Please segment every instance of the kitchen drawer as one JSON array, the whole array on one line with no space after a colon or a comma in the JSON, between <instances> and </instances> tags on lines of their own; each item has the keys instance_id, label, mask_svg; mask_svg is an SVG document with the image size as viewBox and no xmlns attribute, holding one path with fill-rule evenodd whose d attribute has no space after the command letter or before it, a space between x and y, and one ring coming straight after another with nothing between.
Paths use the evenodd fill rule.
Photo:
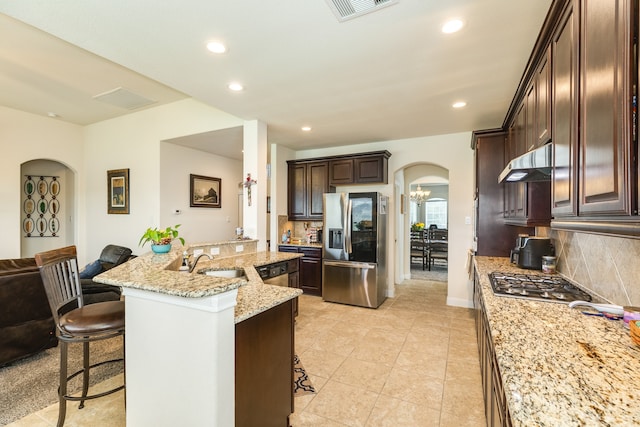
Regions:
<instances>
[{"instance_id":1,"label":"kitchen drawer","mask_svg":"<svg viewBox=\"0 0 640 427\"><path fill-rule=\"evenodd\" d=\"M304 254L304 257L313 258L322 258L322 249L320 248L300 247L299 252Z\"/></svg>"}]
</instances>

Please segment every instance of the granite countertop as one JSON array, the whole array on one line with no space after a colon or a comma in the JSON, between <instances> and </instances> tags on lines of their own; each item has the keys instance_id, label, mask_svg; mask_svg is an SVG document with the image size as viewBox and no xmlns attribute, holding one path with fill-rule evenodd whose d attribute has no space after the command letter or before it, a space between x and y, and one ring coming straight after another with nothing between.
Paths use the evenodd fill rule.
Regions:
<instances>
[{"instance_id":1,"label":"granite countertop","mask_svg":"<svg viewBox=\"0 0 640 427\"><path fill-rule=\"evenodd\" d=\"M235 319L237 323L269 309L301 294L302 290L264 284L255 268L276 262L299 258L303 254L265 251L234 256L217 258L210 260L204 257L200 259L194 272L190 273L178 271L182 258L183 247L175 247L167 254L146 253L96 276L94 280L98 282L118 286L144 290L188 298L198 298L211 296L238 288L237 304L235 308ZM227 269L230 268L241 268L245 270L246 278L223 278L199 274L198 271L209 269Z\"/></svg>"},{"instance_id":2,"label":"granite countertop","mask_svg":"<svg viewBox=\"0 0 640 427\"><path fill-rule=\"evenodd\" d=\"M622 321L613 321L600 317L584 316L579 309L570 309L567 304L534 301L493 295L488 273L493 271L529 273L510 264L508 258L488 257L474 257L474 264L478 273L482 298L486 312L508 406L514 426L569 426L602 425L621 426L640 425L640 406L637 402L640 395L640 348L633 344Z\"/></svg>"}]
</instances>

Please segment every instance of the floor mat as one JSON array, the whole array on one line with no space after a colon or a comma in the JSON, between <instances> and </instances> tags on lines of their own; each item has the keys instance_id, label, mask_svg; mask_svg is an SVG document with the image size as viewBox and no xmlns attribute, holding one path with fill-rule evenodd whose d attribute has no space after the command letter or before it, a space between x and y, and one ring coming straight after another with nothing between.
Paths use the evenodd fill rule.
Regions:
<instances>
[{"instance_id":1,"label":"floor mat","mask_svg":"<svg viewBox=\"0 0 640 427\"><path fill-rule=\"evenodd\" d=\"M311 383L306 372L297 355L294 355L294 396L301 396L309 394L313 394L317 392Z\"/></svg>"}]
</instances>

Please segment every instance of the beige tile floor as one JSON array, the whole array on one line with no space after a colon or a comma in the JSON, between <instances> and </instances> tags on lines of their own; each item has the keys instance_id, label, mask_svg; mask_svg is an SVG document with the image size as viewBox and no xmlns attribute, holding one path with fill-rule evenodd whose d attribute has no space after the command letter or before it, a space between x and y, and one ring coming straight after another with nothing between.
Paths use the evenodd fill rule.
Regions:
<instances>
[{"instance_id":1,"label":"beige tile floor","mask_svg":"<svg viewBox=\"0 0 640 427\"><path fill-rule=\"evenodd\" d=\"M316 394L297 397L291 421L293 427L372 426L415 427L484 426L485 422L473 312L467 309L446 306L446 282L408 280L397 286L396 298L389 299L377 310L327 303L318 297L302 296L296 326L296 350L316 390ZM78 410L76 405L69 404L66 426L125 426L124 392L87 403L84 409ZM9 425L13 427L54 426L57 418L57 405L53 405ZM109 381L123 381L117 377Z\"/></svg>"}]
</instances>

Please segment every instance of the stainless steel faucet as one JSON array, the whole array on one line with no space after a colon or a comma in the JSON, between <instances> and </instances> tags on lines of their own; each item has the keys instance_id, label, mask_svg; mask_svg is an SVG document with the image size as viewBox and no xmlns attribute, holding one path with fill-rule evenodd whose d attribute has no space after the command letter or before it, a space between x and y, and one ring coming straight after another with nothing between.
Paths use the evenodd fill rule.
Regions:
<instances>
[{"instance_id":1,"label":"stainless steel faucet","mask_svg":"<svg viewBox=\"0 0 640 427\"><path fill-rule=\"evenodd\" d=\"M192 264L189 268L189 273L193 272L199 260L204 256L208 257L210 259L208 260L213 260L213 256L207 253L201 253L203 254L199 254L194 260Z\"/></svg>"}]
</instances>

